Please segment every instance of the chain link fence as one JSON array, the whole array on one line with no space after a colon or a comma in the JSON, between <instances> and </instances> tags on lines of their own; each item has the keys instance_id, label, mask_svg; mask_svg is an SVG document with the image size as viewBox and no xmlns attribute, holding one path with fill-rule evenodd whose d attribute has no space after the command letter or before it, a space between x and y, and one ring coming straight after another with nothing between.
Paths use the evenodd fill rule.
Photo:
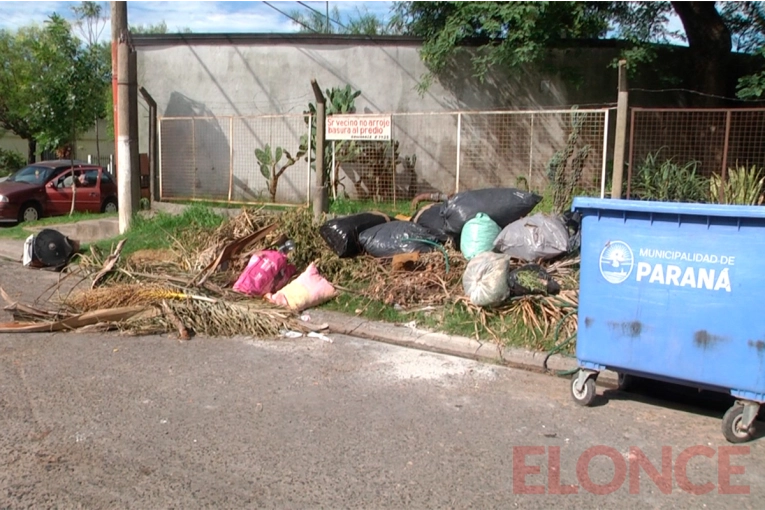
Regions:
<instances>
[{"instance_id":1,"label":"chain link fence","mask_svg":"<svg viewBox=\"0 0 765 510\"><path fill-rule=\"evenodd\" d=\"M697 174L709 178L712 174L725 175L728 169L742 166L748 168L752 167L765 168L765 109L679 109L665 108L659 109L631 108L628 168L628 198L633 188L633 181L647 158L658 155L655 160L662 161L671 160L679 165L695 162Z\"/></svg>"},{"instance_id":2,"label":"chain link fence","mask_svg":"<svg viewBox=\"0 0 765 510\"><path fill-rule=\"evenodd\" d=\"M310 188L308 180L310 173L307 162L300 155L300 147L309 137L310 117L303 115L275 115L252 117L168 117L160 119L160 197L164 199L201 199L218 201L245 202L303 203L308 201Z\"/></svg>"},{"instance_id":3,"label":"chain link fence","mask_svg":"<svg viewBox=\"0 0 765 510\"><path fill-rule=\"evenodd\" d=\"M577 192L592 194L602 193L606 166L606 145L609 110L570 110L421 113L390 114L390 140L328 140L325 156L330 195L337 198L392 202L409 201L418 194L437 192L446 193L490 187L523 187L539 192L546 190L555 172L565 171L575 176ZM272 115L252 117L168 117L160 119L160 196L164 199L199 199L236 202L270 202L290 204L308 203L313 182L312 164L307 156L312 151L311 118L306 115Z\"/></svg>"}]
</instances>

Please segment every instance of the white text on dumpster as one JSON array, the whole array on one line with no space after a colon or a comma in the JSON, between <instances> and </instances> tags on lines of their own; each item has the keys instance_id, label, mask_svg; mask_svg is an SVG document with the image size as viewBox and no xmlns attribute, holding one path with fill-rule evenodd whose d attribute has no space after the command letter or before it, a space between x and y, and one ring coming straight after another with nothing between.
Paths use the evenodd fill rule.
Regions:
<instances>
[{"instance_id":1,"label":"white text on dumpster","mask_svg":"<svg viewBox=\"0 0 765 510\"><path fill-rule=\"evenodd\" d=\"M642 281L646 279L651 283L699 289L703 288L716 291L723 290L731 293L731 284L728 268L718 269L697 268L691 266L684 269L678 266L658 264L652 265L647 262L637 262L636 281Z\"/></svg>"}]
</instances>

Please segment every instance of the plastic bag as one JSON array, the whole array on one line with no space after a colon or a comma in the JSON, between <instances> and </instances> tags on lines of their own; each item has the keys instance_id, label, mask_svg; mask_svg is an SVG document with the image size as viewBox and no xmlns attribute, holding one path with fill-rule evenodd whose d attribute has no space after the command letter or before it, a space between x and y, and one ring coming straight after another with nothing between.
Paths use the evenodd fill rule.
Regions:
<instances>
[{"instance_id":1,"label":"plastic bag","mask_svg":"<svg viewBox=\"0 0 765 510\"><path fill-rule=\"evenodd\" d=\"M274 294L266 294L265 298L269 301L280 306L287 307L294 311L300 311L323 303L336 296L336 291L332 284L319 274L315 264L311 263L305 271L299 275L296 279Z\"/></svg>"},{"instance_id":2,"label":"plastic bag","mask_svg":"<svg viewBox=\"0 0 765 510\"><path fill-rule=\"evenodd\" d=\"M434 235L442 238L446 236L446 223L444 218L442 215L443 203L432 203L418 210L416 214L412 217L411 222L419 225L425 228Z\"/></svg>"},{"instance_id":3,"label":"plastic bag","mask_svg":"<svg viewBox=\"0 0 765 510\"><path fill-rule=\"evenodd\" d=\"M569 251L569 230L559 218L541 213L515 221L503 229L494 242L493 249L526 262L551 259Z\"/></svg>"},{"instance_id":4,"label":"plastic bag","mask_svg":"<svg viewBox=\"0 0 765 510\"><path fill-rule=\"evenodd\" d=\"M569 233L568 253L572 253L578 251L581 245L581 227L582 215L580 211L570 211L564 213L561 219L565 224L568 229Z\"/></svg>"},{"instance_id":5,"label":"plastic bag","mask_svg":"<svg viewBox=\"0 0 765 510\"><path fill-rule=\"evenodd\" d=\"M508 287L512 296L519 296L537 294L543 294L554 295L560 293L560 285L540 266L536 264L527 264L510 272L508 276Z\"/></svg>"},{"instance_id":6,"label":"plastic bag","mask_svg":"<svg viewBox=\"0 0 765 510\"><path fill-rule=\"evenodd\" d=\"M466 222L462 231L460 243L460 250L468 261L479 254L493 249L494 242L501 230L499 226L488 216L483 213L478 213L474 218Z\"/></svg>"},{"instance_id":7,"label":"plastic bag","mask_svg":"<svg viewBox=\"0 0 765 510\"><path fill-rule=\"evenodd\" d=\"M341 258L355 257L362 252L358 237L360 233L369 228L384 223L388 222L392 219L383 213L377 212L366 212L347 216L329 220L322 225L319 230L320 235L331 249Z\"/></svg>"},{"instance_id":8,"label":"plastic bag","mask_svg":"<svg viewBox=\"0 0 765 510\"><path fill-rule=\"evenodd\" d=\"M251 296L263 296L281 289L296 272L295 266L288 263L286 255L280 251L266 250L253 254L247 266L233 286L233 290Z\"/></svg>"},{"instance_id":9,"label":"plastic bag","mask_svg":"<svg viewBox=\"0 0 765 510\"><path fill-rule=\"evenodd\" d=\"M510 257L505 255L492 252L482 252L469 261L463 276L463 288L471 303L483 307L496 306L507 300L511 296L508 281L510 270Z\"/></svg>"},{"instance_id":10,"label":"plastic bag","mask_svg":"<svg viewBox=\"0 0 765 510\"><path fill-rule=\"evenodd\" d=\"M426 252L432 251L435 247L431 244L444 240L430 233L426 228L414 223L403 221L393 221L370 228L360 234L359 239L364 250L369 254L375 257L391 257L399 253Z\"/></svg>"},{"instance_id":11,"label":"plastic bag","mask_svg":"<svg viewBox=\"0 0 765 510\"><path fill-rule=\"evenodd\" d=\"M480 212L485 213L502 228L530 213L541 200L541 196L513 188L490 188L461 192L456 194L445 202L441 213L446 223L446 232L453 235L461 233L466 222L473 218Z\"/></svg>"}]
</instances>

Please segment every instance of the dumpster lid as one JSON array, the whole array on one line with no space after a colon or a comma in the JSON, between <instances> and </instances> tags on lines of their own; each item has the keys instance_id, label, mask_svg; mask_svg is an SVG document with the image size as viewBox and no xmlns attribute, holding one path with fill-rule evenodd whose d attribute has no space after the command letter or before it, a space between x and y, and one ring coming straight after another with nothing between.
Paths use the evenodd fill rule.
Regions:
<instances>
[{"instance_id":1,"label":"dumpster lid","mask_svg":"<svg viewBox=\"0 0 765 510\"><path fill-rule=\"evenodd\" d=\"M687 215L749 218L765 218L765 206L751 206L716 204L680 203L595 198L589 197L575 197L573 201L572 210L577 211L588 209L630 212Z\"/></svg>"}]
</instances>

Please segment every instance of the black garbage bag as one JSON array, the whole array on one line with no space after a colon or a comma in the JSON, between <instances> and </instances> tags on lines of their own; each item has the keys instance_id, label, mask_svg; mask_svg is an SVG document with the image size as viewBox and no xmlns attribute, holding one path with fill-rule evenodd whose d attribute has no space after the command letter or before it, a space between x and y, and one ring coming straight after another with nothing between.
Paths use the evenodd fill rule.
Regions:
<instances>
[{"instance_id":1,"label":"black garbage bag","mask_svg":"<svg viewBox=\"0 0 765 510\"><path fill-rule=\"evenodd\" d=\"M446 236L446 222L442 214L444 204L441 202L427 205L418 210L410 221L424 227L434 235L441 237Z\"/></svg>"},{"instance_id":2,"label":"black garbage bag","mask_svg":"<svg viewBox=\"0 0 765 510\"><path fill-rule=\"evenodd\" d=\"M569 230L568 253L573 253L579 250L581 245L581 228L582 214L578 211L567 211L562 215L561 219Z\"/></svg>"},{"instance_id":3,"label":"black garbage bag","mask_svg":"<svg viewBox=\"0 0 765 510\"><path fill-rule=\"evenodd\" d=\"M461 192L456 194L444 203L441 214L445 221L447 233L453 235L460 234L465 223L481 212L486 214L502 228L515 221L529 214L540 201L542 197L532 193L513 188L488 188Z\"/></svg>"},{"instance_id":4,"label":"black garbage bag","mask_svg":"<svg viewBox=\"0 0 765 510\"><path fill-rule=\"evenodd\" d=\"M432 251L435 247L431 243L442 243L444 239L434 235L424 227L408 221L392 221L367 229L359 235L359 240L364 250L369 254L375 257L391 257L396 254L418 252L424 253Z\"/></svg>"},{"instance_id":5,"label":"black garbage bag","mask_svg":"<svg viewBox=\"0 0 765 510\"><path fill-rule=\"evenodd\" d=\"M362 248L359 242L359 234L369 228L391 221L391 219L388 215L378 212L365 212L328 220L320 227L319 232L321 236L327 244L339 258L348 258L357 256L362 252Z\"/></svg>"},{"instance_id":6,"label":"black garbage bag","mask_svg":"<svg viewBox=\"0 0 765 510\"><path fill-rule=\"evenodd\" d=\"M557 295L560 291L560 285L540 266L536 264L526 264L510 272L508 276L508 285L512 296L520 296L537 294L550 295Z\"/></svg>"}]
</instances>

